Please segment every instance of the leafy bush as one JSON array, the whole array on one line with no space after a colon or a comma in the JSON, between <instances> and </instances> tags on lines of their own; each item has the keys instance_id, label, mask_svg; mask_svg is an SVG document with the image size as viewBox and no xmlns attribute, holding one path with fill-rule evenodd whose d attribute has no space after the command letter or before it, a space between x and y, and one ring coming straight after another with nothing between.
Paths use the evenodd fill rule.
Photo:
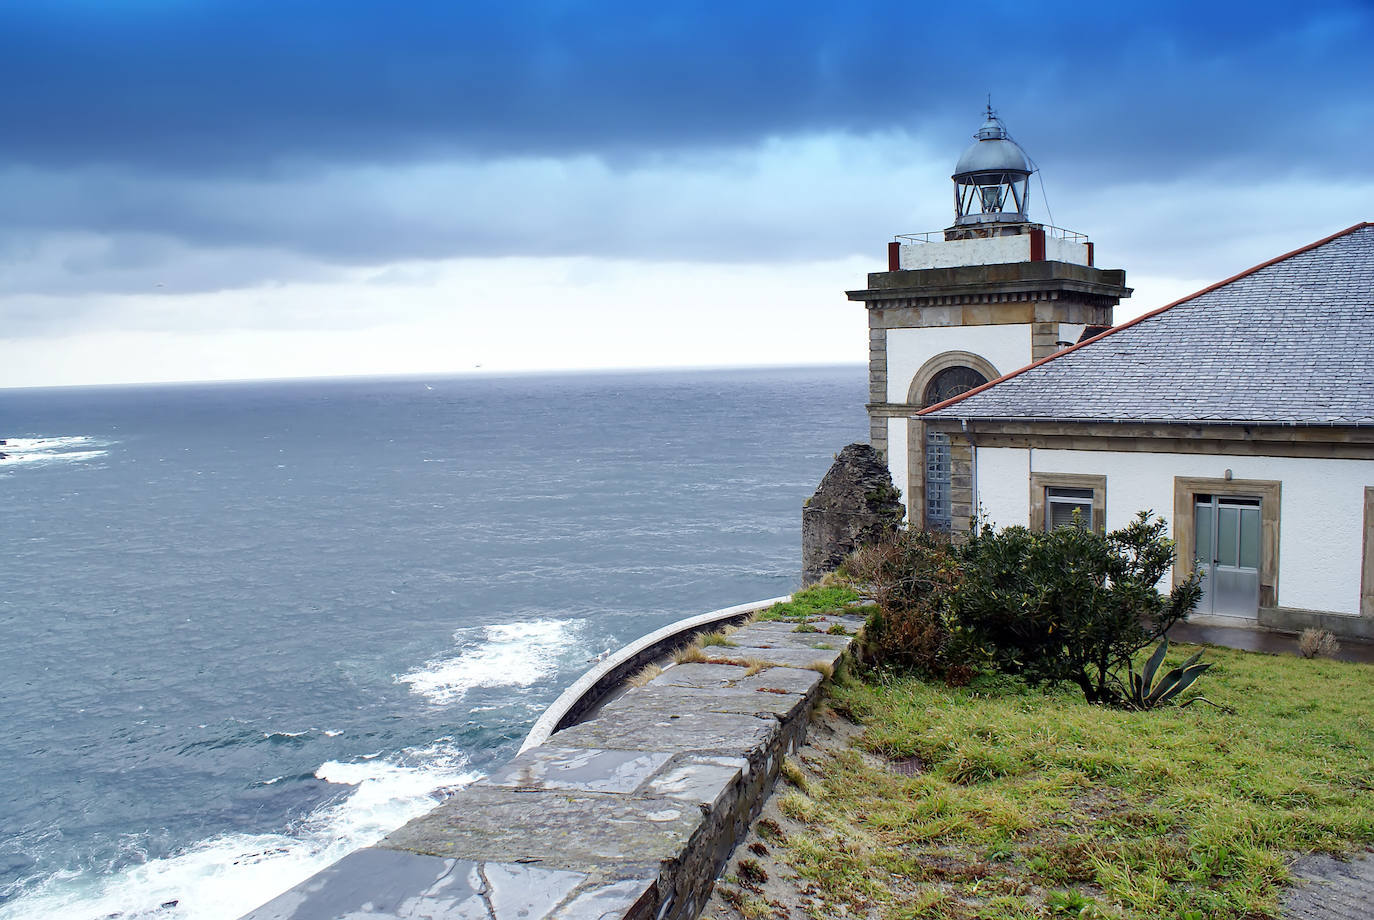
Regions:
<instances>
[{"instance_id":1,"label":"leafy bush","mask_svg":"<svg viewBox=\"0 0 1374 920\"><path fill-rule=\"evenodd\" d=\"M950 598L950 615L954 625L954 646L981 651L1000 670L1023 675L1031 684L1071 682L1079 686L1088 702L1115 703L1122 699L1113 672L1128 667L1136 652L1159 639L1174 623L1187 616L1202 595L1198 573L1179 582L1166 599L1156 587L1173 562L1173 542L1165 536L1165 523L1148 512L1140 512L1128 526L1106 534L1073 525L1039 533L1015 526L998 532L986 526L972 535L960 549L960 578Z\"/></svg>"},{"instance_id":2,"label":"leafy bush","mask_svg":"<svg viewBox=\"0 0 1374 920\"><path fill-rule=\"evenodd\" d=\"M956 683L966 683L979 666L1019 675L1032 684L1076 683L1089 702L1121 703L1126 683L1116 675L1129 668L1133 655L1159 638L1194 607L1201 594L1198 574L1180 582L1166 598L1156 587L1173 562L1173 542L1166 537L1164 522L1143 511L1128 526L1104 535L1082 527L1063 527L1043 533L1016 526L997 531L985 526L957 545L941 535L907 531L882 544L860 550L845 565L852 580L878 605L865 627L864 660L869 664L936 674Z\"/></svg>"}]
</instances>

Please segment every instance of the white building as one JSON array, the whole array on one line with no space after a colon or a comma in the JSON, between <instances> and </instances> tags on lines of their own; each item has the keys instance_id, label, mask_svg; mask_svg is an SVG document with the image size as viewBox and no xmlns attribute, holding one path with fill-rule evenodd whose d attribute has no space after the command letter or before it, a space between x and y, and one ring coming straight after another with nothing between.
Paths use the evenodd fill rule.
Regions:
<instances>
[{"instance_id":1,"label":"white building","mask_svg":"<svg viewBox=\"0 0 1374 920\"><path fill-rule=\"evenodd\" d=\"M938 243L894 243L888 272L869 275L869 289L849 295L869 305L872 438L907 497L910 521L926 528L966 529L975 512L997 526L1049 527L1079 512L1093 528L1116 529L1147 508L1166 518L1178 548L1175 578L1203 566L1206 594L1194 617L1214 616L1290 630L1318 624L1340 634L1374 638L1374 224L1361 224L1224 281L1129 323L1103 331L1116 298L1129 295L1122 273L1092 269L1090 244L1025 221L1024 199L1009 192L1019 149L1001 148L995 169L965 170L970 157L992 141L1014 147L992 117L954 175L960 200L955 223ZM976 207L1012 203L1018 210L967 212L966 199Z\"/></svg>"}]
</instances>

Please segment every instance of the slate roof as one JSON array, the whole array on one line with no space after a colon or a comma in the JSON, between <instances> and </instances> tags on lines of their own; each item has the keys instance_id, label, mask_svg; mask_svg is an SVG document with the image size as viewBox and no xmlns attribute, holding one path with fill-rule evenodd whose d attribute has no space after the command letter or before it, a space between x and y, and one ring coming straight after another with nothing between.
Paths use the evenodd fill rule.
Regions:
<instances>
[{"instance_id":1,"label":"slate roof","mask_svg":"<svg viewBox=\"0 0 1374 920\"><path fill-rule=\"evenodd\" d=\"M1374 426L1374 223L1366 222L1266 263L922 412L922 416L946 419L1244 423L1299 425Z\"/></svg>"}]
</instances>

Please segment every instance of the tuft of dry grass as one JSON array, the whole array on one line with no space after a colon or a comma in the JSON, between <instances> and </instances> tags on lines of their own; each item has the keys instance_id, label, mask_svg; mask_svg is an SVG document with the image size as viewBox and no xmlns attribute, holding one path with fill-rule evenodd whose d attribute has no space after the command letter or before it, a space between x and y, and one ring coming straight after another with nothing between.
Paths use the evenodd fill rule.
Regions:
<instances>
[{"instance_id":1,"label":"tuft of dry grass","mask_svg":"<svg viewBox=\"0 0 1374 920\"><path fill-rule=\"evenodd\" d=\"M804 771L796 761L790 758L785 758L781 767L781 775L787 783L805 793L810 792L810 785Z\"/></svg>"},{"instance_id":2,"label":"tuft of dry grass","mask_svg":"<svg viewBox=\"0 0 1374 920\"><path fill-rule=\"evenodd\" d=\"M773 664L758 658L747 658L740 662L731 662L741 664L746 667L745 677L749 677L775 666Z\"/></svg>"},{"instance_id":3,"label":"tuft of dry grass","mask_svg":"<svg viewBox=\"0 0 1374 920\"><path fill-rule=\"evenodd\" d=\"M631 686L637 688L641 688L645 686L658 676L663 673L663 669L658 663L651 663L631 677L627 682Z\"/></svg>"},{"instance_id":4,"label":"tuft of dry grass","mask_svg":"<svg viewBox=\"0 0 1374 920\"><path fill-rule=\"evenodd\" d=\"M830 680L834 675L835 671L833 665L827 661L818 659L806 667L821 674L825 680Z\"/></svg>"},{"instance_id":5,"label":"tuft of dry grass","mask_svg":"<svg viewBox=\"0 0 1374 920\"><path fill-rule=\"evenodd\" d=\"M697 663L706 662L709 658L704 652L701 645L694 641L693 643L678 650L673 655L673 660L675 664Z\"/></svg>"},{"instance_id":6,"label":"tuft of dry grass","mask_svg":"<svg viewBox=\"0 0 1374 920\"><path fill-rule=\"evenodd\" d=\"M1320 657L1331 658L1339 651L1340 645L1333 633L1326 629L1314 628L1307 628L1300 634L1299 643L1299 651L1304 658L1311 659Z\"/></svg>"},{"instance_id":7,"label":"tuft of dry grass","mask_svg":"<svg viewBox=\"0 0 1374 920\"><path fill-rule=\"evenodd\" d=\"M696 642L703 647L717 646L724 647L736 647L738 644L730 640L725 632L721 631L715 631L698 635Z\"/></svg>"}]
</instances>

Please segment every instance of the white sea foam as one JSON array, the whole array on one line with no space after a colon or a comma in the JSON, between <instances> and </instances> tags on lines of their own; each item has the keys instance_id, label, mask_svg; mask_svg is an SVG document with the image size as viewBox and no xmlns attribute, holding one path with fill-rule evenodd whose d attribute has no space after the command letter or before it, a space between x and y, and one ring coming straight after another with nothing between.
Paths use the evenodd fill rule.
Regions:
<instances>
[{"instance_id":1,"label":"white sea foam","mask_svg":"<svg viewBox=\"0 0 1374 920\"><path fill-rule=\"evenodd\" d=\"M92 459L105 455L108 442L99 441L89 436L66 436L62 437L30 437L26 438L6 437L0 447L0 466L48 462L72 462Z\"/></svg>"},{"instance_id":2,"label":"white sea foam","mask_svg":"<svg viewBox=\"0 0 1374 920\"><path fill-rule=\"evenodd\" d=\"M109 876L61 872L42 882L31 893L0 906L1 920L234 920L354 850L374 843L388 832L432 808L441 793L470 783L479 776L466 770L467 759L446 740L430 746L360 763L325 762L315 773L319 779L356 787L344 800L318 809L287 834L229 834L208 839L175 856L150 860Z\"/></svg>"},{"instance_id":3,"label":"white sea foam","mask_svg":"<svg viewBox=\"0 0 1374 920\"><path fill-rule=\"evenodd\" d=\"M446 705L460 700L472 689L479 687L528 686L557 672L562 656L572 650L574 635L584 621L545 619L459 630L454 637L464 649L456 656L433 660L418 669L396 678L437 705ZM473 635L478 628L483 633L480 641Z\"/></svg>"}]
</instances>

